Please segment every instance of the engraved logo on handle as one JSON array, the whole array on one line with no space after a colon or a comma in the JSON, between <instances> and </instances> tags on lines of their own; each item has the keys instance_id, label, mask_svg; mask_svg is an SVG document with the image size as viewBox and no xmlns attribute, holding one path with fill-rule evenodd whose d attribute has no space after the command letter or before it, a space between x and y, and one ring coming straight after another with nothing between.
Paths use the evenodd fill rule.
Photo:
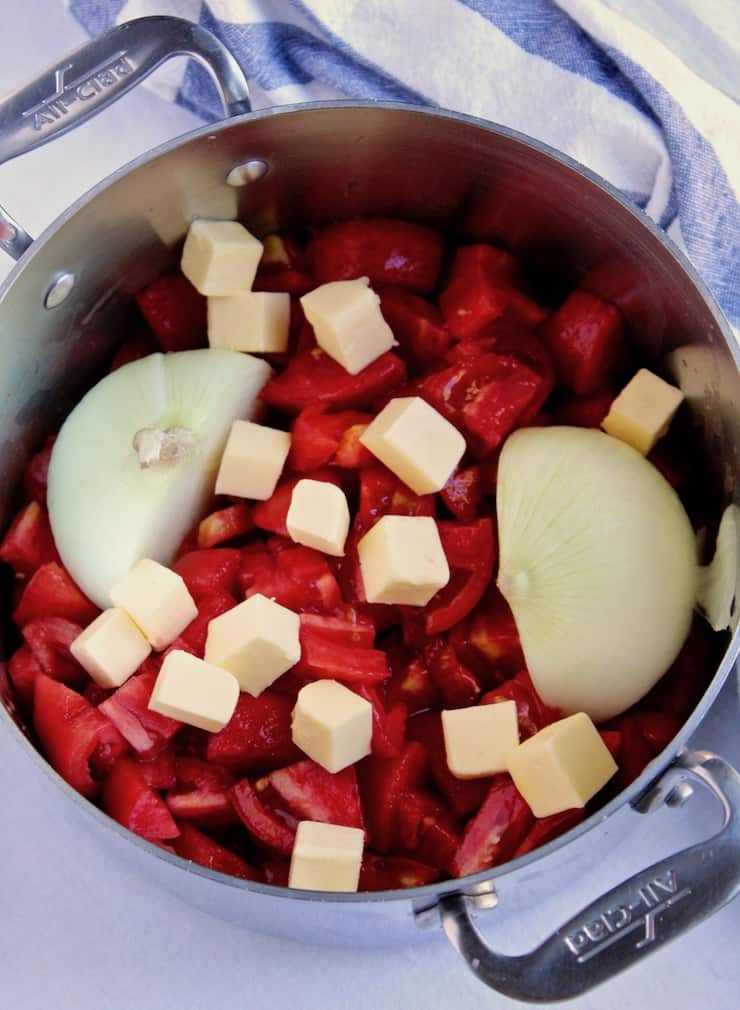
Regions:
<instances>
[{"instance_id":1,"label":"engraved logo on handle","mask_svg":"<svg viewBox=\"0 0 740 1010\"><path fill-rule=\"evenodd\" d=\"M70 81L65 80L68 72L74 69L72 64L68 64L55 70L55 92L37 105L23 113L23 118L32 118L34 131L42 131L46 125L50 125L67 115L72 105L89 101L105 90L115 86L119 81L127 77L135 68L125 50L121 50L84 74Z\"/></svg>"},{"instance_id":2,"label":"engraved logo on handle","mask_svg":"<svg viewBox=\"0 0 740 1010\"><path fill-rule=\"evenodd\" d=\"M564 938L565 945L580 963L585 963L634 931L641 930L642 934L635 944L636 949L644 948L656 940L656 919L658 915L693 893L690 888L680 889L675 872L669 869L665 874L658 875L638 890L633 901L608 908L596 918L584 923Z\"/></svg>"}]
</instances>

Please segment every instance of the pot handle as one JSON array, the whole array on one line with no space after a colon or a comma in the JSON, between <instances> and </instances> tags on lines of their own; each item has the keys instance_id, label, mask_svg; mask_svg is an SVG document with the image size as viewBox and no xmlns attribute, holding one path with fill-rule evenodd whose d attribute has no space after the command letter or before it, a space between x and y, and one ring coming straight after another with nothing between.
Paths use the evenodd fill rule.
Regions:
<instances>
[{"instance_id":1,"label":"pot handle","mask_svg":"<svg viewBox=\"0 0 740 1010\"><path fill-rule=\"evenodd\" d=\"M724 759L703 750L683 753L659 783L641 801L638 808L645 813L667 799L671 803L677 783L690 776L709 788L721 803L724 815L723 826L715 836L658 862L615 887L572 918L535 950L520 956L502 956L491 949L472 921L471 900L461 893L441 897L439 904L442 925L449 940L481 981L506 996L526 1002L548 1002L576 997L600 984L695 925L731 900L740 888L740 775Z\"/></svg>"},{"instance_id":2,"label":"pot handle","mask_svg":"<svg viewBox=\"0 0 740 1010\"><path fill-rule=\"evenodd\" d=\"M0 164L42 145L87 121L129 91L170 58L188 54L208 69L220 90L227 116L236 116L250 111L249 89L243 72L227 48L209 31L187 20L166 16L150 16L124 23L91 40L42 73L32 82L0 101ZM0 207L0 247L17 260L32 240Z\"/></svg>"}]
</instances>

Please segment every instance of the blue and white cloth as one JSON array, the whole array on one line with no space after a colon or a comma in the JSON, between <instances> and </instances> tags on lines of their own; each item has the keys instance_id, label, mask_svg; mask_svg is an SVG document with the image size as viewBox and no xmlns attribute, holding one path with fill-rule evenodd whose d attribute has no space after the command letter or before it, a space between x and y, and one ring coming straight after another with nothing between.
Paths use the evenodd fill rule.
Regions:
<instances>
[{"instance_id":1,"label":"blue and white cloth","mask_svg":"<svg viewBox=\"0 0 740 1010\"><path fill-rule=\"evenodd\" d=\"M397 100L461 111L515 128L567 153L617 186L685 248L736 328L740 325L740 109L731 96L740 92L740 81L713 71L707 58L700 74L642 26L623 15L621 0L299 0L65 0L85 29L96 34L117 23L150 14L173 14L196 21L214 31L236 56L248 76L255 108L311 101L353 98ZM152 81L159 93L213 120L221 114L218 99L205 71L193 63L185 68L172 64ZM713 0L712 11L727 18L726 33L719 25L713 35L716 44L732 46L733 24L737 34L737 0ZM676 0L665 8L667 16L684 18L685 36L702 30L702 19L692 21L691 0ZM699 35L695 47L707 54Z\"/></svg>"}]
</instances>

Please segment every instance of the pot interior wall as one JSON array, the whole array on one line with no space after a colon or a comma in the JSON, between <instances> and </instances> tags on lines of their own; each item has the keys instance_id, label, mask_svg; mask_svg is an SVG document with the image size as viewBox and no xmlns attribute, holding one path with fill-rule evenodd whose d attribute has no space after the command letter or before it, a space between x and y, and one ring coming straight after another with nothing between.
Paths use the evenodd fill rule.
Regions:
<instances>
[{"instance_id":1,"label":"pot interior wall","mask_svg":"<svg viewBox=\"0 0 740 1010\"><path fill-rule=\"evenodd\" d=\"M0 295L0 344L4 358L0 386L0 520L6 519L23 462L110 356L112 348L137 324L131 295L177 259L181 240L193 216L239 217L260 236L276 229L304 229L329 220L360 215L398 216L432 224L461 240L493 240L519 254L544 286L539 294L552 304L577 281L616 303L648 358L674 374L691 400L729 497L735 492L738 474L740 379L729 341L702 294L678 264L671 250L595 182L512 134L443 114L373 105L366 107L328 106L261 114L205 131L120 175L65 217L31 250ZM264 178L237 189L224 182L232 166L257 157L270 166ZM44 296L54 276L68 270L78 279L70 298L53 310L44 309Z\"/></svg>"}]
</instances>

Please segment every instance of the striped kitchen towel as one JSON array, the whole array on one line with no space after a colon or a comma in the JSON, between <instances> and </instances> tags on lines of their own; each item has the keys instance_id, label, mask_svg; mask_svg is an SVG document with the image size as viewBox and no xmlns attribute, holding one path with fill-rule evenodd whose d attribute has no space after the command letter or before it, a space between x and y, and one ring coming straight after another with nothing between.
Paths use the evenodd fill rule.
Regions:
<instances>
[{"instance_id":1,"label":"striped kitchen towel","mask_svg":"<svg viewBox=\"0 0 740 1010\"><path fill-rule=\"evenodd\" d=\"M740 95L737 0L717 0L702 6L687 0L664 1L665 18L671 18L671 38L683 59L642 26L619 11L628 6L634 18L643 6L612 0L381 0L66 0L74 14L91 34L146 14L175 14L199 22L216 33L234 53L248 76L255 108L309 101L353 98L396 100L463 111L520 130L572 156L621 189L687 251L736 327L740 324L740 111L734 98ZM193 63L160 71L153 83L159 93L212 120L220 115L219 101L205 71ZM713 12L714 27L706 22L699 8Z\"/></svg>"}]
</instances>

